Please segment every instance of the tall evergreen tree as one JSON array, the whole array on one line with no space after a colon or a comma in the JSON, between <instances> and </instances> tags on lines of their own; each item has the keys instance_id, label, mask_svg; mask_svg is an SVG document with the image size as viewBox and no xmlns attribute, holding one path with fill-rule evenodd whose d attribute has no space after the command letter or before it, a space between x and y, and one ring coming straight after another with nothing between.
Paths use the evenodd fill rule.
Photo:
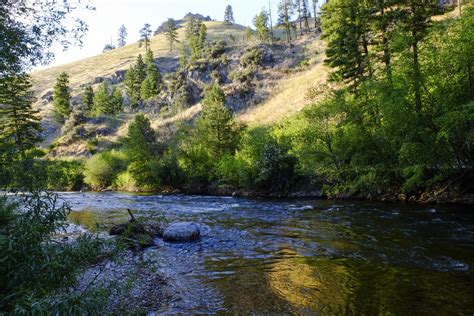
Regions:
<instances>
[{"instance_id":1,"label":"tall evergreen tree","mask_svg":"<svg viewBox=\"0 0 474 316\"><path fill-rule=\"evenodd\" d=\"M310 13L308 9L308 0L301 0L302 15L303 23L304 21L304 26L306 30L306 32L308 32L310 31L309 22L309 17Z\"/></svg>"},{"instance_id":2,"label":"tall evergreen tree","mask_svg":"<svg viewBox=\"0 0 474 316\"><path fill-rule=\"evenodd\" d=\"M204 142L214 158L222 157L225 153L233 154L236 148L238 135L233 115L230 110L225 107L225 95L223 91L218 85L215 85L207 91L202 102L203 108L201 117L198 122L197 132L202 141Z\"/></svg>"},{"instance_id":3,"label":"tall evergreen tree","mask_svg":"<svg viewBox=\"0 0 474 316\"><path fill-rule=\"evenodd\" d=\"M146 66L144 62L141 54L137 55L137 60L135 64L131 65L125 76L124 84L125 84L127 94L130 99L130 103L131 107L136 107L138 102L141 98L140 99L141 90L141 86L146 77Z\"/></svg>"},{"instance_id":4,"label":"tall evergreen tree","mask_svg":"<svg viewBox=\"0 0 474 316\"><path fill-rule=\"evenodd\" d=\"M294 5L297 11L298 15L298 21L300 29L300 35L303 35L302 18L302 0L295 0L295 1Z\"/></svg>"},{"instance_id":5,"label":"tall evergreen tree","mask_svg":"<svg viewBox=\"0 0 474 316\"><path fill-rule=\"evenodd\" d=\"M260 41L263 42L267 41L269 37L269 29L268 25L269 21L268 13L263 9L262 10L258 15L256 15L253 21L254 25L255 25L257 34Z\"/></svg>"},{"instance_id":6,"label":"tall evergreen tree","mask_svg":"<svg viewBox=\"0 0 474 316\"><path fill-rule=\"evenodd\" d=\"M316 31L318 28L318 0L312 0L313 15L314 21L314 27Z\"/></svg>"},{"instance_id":7,"label":"tall evergreen tree","mask_svg":"<svg viewBox=\"0 0 474 316\"><path fill-rule=\"evenodd\" d=\"M292 38L291 35L291 27L292 29L291 17L293 13L293 5L292 0L281 0L278 7L278 11L279 17L278 21L280 25L282 25L285 30L286 37L288 43L291 43Z\"/></svg>"},{"instance_id":8,"label":"tall evergreen tree","mask_svg":"<svg viewBox=\"0 0 474 316\"><path fill-rule=\"evenodd\" d=\"M118 37L117 43L118 47L124 47L126 44L126 39L128 34L127 32L127 28L123 25L119 28Z\"/></svg>"},{"instance_id":9,"label":"tall evergreen tree","mask_svg":"<svg viewBox=\"0 0 474 316\"><path fill-rule=\"evenodd\" d=\"M369 11L364 1L352 0L334 0L327 3L323 8L323 19L324 37L328 44L326 52L327 58L325 63L334 69L330 77L330 80L348 83L354 90L363 81L373 75L368 42L369 35Z\"/></svg>"},{"instance_id":10,"label":"tall evergreen tree","mask_svg":"<svg viewBox=\"0 0 474 316\"><path fill-rule=\"evenodd\" d=\"M232 6L231 5L227 5L225 10L224 19L224 23L227 25L232 25L235 23Z\"/></svg>"},{"instance_id":11,"label":"tall evergreen tree","mask_svg":"<svg viewBox=\"0 0 474 316\"><path fill-rule=\"evenodd\" d=\"M56 120L59 122L63 122L68 117L71 112L70 103L70 98L69 77L66 72L62 72L57 79L54 87L53 98L54 115Z\"/></svg>"},{"instance_id":12,"label":"tall evergreen tree","mask_svg":"<svg viewBox=\"0 0 474 316\"><path fill-rule=\"evenodd\" d=\"M94 103L94 93L93 88L89 85L87 85L84 90L82 96L82 108L85 113L90 113L93 107Z\"/></svg>"},{"instance_id":13,"label":"tall evergreen tree","mask_svg":"<svg viewBox=\"0 0 474 316\"><path fill-rule=\"evenodd\" d=\"M153 52L148 49L145 60L146 66L146 76L144 80L141 85L141 99L147 99L152 98L159 94L162 82L161 75L154 61Z\"/></svg>"},{"instance_id":14,"label":"tall evergreen tree","mask_svg":"<svg viewBox=\"0 0 474 316\"><path fill-rule=\"evenodd\" d=\"M168 19L165 25L165 29L164 32L167 39L170 47L170 51L174 50L173 49L173 44L176 42L178 42L178 35L176 22L175 20L170 18L171 19Z\"/></svg>"},{"instance_id":15,"label":"tall evergreen tree","mask_svg":"<svg viewBox=\"0 0 474 316\"><path fill-rule=\"evenodd\" d=\"M147 22L141 30L140 29L140 34L139 47L145 47L145 51L147 51L149 49L150 45L150 40L152 32L150 23L149 25Z\"/></svg>"},{"instance_id":16,"label":"tall evergreen tree","mask_svg":"<svg viewBox=\"0 0 474 316\"><path fill-rule=\"evenodd\" d=\"M26 151L32 149L40 140L40 121L38 117L38 111L32 109L32 104L34 99L29 76L25 74L20 75L4 77L0 79L0 164L9 163L16 158L24 158ZM3 169L1 165L0 169Z\"/></svg>"},{"instance_id":17,"label":"tall evergreen tree","mask_svg":"<svg viewBox=\"0 0 474 316\"><path fill-rule=\"evenodd\" d=\"M152 129L150 120L142 113L137 114L132 122L129 126L127 134L123 142L125 152L131 161L140 161L152 159L159 153L159 146L156 132Z\"/></svg>"},{"instance_id":18,"label":"tall evergreen tree","mask_svg":"<svg viewBox=\"0 0 474 316\"><path fill-rule=\"evenodd\" d=\"M110 114L110 100L109 87L107 83L103 82L99 87L95 93L94 98L94 104L91 113L94 116L98 116L104 114Z\"/></svg>"}]
</instances>

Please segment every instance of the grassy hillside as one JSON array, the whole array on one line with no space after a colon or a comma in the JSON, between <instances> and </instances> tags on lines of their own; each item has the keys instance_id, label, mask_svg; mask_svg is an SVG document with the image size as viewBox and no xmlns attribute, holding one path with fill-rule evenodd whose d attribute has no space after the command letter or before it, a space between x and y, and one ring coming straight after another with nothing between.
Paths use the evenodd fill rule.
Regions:
<instances>
[{"instance_id":1,"label":"grassy hillside","mask_svg":"<svg viewBox=\"0 0 474 316\"><path fill-rule=\"evenodd\" d=\"M63 65L46 69L36 71L31 74L34 84L34 89L37 96L42 96L49 90L51 90L59 74L64 71L68 73L70 77L70 83L73 90L77 89L82 84L89 83L97 77L104 77L112 75L118 70L127 69L131 63L135 61L138 54L145 54L145 48L139 48L138 43L134 43L120 48L92 57ZM221 22L204 22L208 28L208 40L225 39L229 45L242 45L245 27L238 25L226 26ZM161 34L151 38L151 49L153 50L155 57L176 57L180 54L179 44L175 44L174 50L170 53L168 44L165 35ZM180 28L178 33L180 42L184 39L184 28ZM236 39L236 43L230 42L229 35L233 35Z\"/></svg>"}]
</instances>

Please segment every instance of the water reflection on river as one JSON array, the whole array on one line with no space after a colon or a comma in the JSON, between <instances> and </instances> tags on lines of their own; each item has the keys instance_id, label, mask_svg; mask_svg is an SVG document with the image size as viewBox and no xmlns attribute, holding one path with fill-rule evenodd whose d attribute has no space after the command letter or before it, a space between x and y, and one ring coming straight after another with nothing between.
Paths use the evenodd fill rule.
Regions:
<instances>
[{"instance_id":1,"label":"water reflection on river","mask_svg":"<svg viewBox=\"0 0 474 316\"><path fill-rule=\"evenodd\" d=\"M461 207L402 206L391 204L337 202L312 200L280 200L187 196L143 196L117 193L95 194L74 193L61 195L74 209L70 219L93 230L104 230L113 223L126 219L126 207L141 213L158 212L171 221L195 221L203 224L204 236L200 241L188 244L170 244L159 241L159 247L146 251L148 257L159 261L163 271L171 278L176 280L180 298L163 313L315 314L474 314L474 213L469 209Z\"/></svg>"}]
</instances>

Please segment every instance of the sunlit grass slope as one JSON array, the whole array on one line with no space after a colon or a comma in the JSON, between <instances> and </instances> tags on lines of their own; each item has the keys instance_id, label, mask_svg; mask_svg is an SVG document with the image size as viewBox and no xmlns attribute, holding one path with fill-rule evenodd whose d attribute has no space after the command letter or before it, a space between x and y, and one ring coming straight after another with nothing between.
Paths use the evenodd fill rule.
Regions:
<instances>
[{"instance_id":1,"label":"sunlit grass slope","mask_svg":"<svg viewBox=\"0 0 474 316\"><path fill-rule=\"evenodd\" d=\"M42 70L36 71L31 74L34 82L34 89L37 96L41 96L53 87L56 79L63 70L68 73L70 77L70 84L73 91L83 84L91 82L96 78L110 76L118 70L127 69L140 53L145 54L145 48L139 48L138 42L92 57L67 64ZM245 28L239 25L227 26L220 22L205 22L208 29L208 39L212 40L219 39L224 39L231 45L237 45L241 44L244 36ZM155 57L174 57L180 54L179 43L174 45L174 49L171 53L165 35L161 34L151 38L151 49L153 50ZM179 30L179 41L182 42L184 38L184 27ZM235 36L236 42L230 41L230 35Z\"/></svg>"}]
</instances>

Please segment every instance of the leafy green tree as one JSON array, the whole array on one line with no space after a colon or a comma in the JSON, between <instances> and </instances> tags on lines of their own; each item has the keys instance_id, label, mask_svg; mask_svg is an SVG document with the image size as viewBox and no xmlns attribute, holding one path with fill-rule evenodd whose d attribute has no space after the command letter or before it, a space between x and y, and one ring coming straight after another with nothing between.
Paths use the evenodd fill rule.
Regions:
<instances>
[{"instance_id":1,"label":"leafy green tree","mask_svg":"<svg viewBox=\"0 0 474 316\"><path fill-rule=\"evenodd\" d=\"M150 50L147 51L145 62L146 64L146 76L144 80L141 85L141 99L147 99L152 98L159 94L161 88L162 80L161 75L154 61L153 52Z\"/></svg>"},{"instance_id":2,"label":"leafy green tree","mask_svg":"<svg viewBox=\"0 0 474 316\"><path fill-rule=\"evenodd\" d=\"M178 42L178 35L177 28L175 20L170 18L166 21L164 32L167 39L170 47L170 51L172 51L174 42Z\"/></svg>"},{"instance_id":3,"label":"leafy green tree","mask_svg":"<svg viewBox=\"0 0 474 316\"><path fill-rule=\"evenodd\" d=\"M70 103L70 98L69 77L66 72L62 72L57 79L54 87L53 98L54 115L56 120L59 122L63 122L68 117L71 112Z\"/></svg>"},{"instance_id":4,"label":"leafy green tree","mask_svg":"<svg viewBox=\"0 0 474 316\"><path fill-rule=\"evenodd\" d=\"M94 92L92 86L88 85L87 85L84 90L82 96L82 107L84 112L86 113L90 113L93 107L94 103Z\"/></svg>"},{"instance_id":5,"label":"leafy green tree","mask_svg":"<svg viewBox=\"0 0 474 316\"><path fill-rule=\"evenodd\" d=\"M40 3L25 1L16 1L9 0L0 2L0 37L2 44L0 52L0 76L13 75L18 75L35 65L48 63L53 56L49 49L54 43L59 42L65 48L80 42L87 29L87 25L81 20L73 17L73 12L78 8L94 9L87 5L71 5L71 0L61 1L44 1Z\"/></svg>"},{"instance_id":6,"label":"leafy green tree","mask_svg":"<svg viewBox=\"0 0 474 316\"><path fill-rule=\"evenodd\" d=\"M144 26L141 30L140 28L140 35L139 46L140 48L144 46L146 51L149 49L150 45L150 40L152 32L151 27L151 25L147 23L146 22Z\"/></svg>"},{"instance_id":7,"label":"leafy green tree","mask_svg":"<svg viewBox=\"0 0 474 316\"><path fill-rule=\"evenodd\" d=\"M253 22L256 28L257 35L260 41L263 42L267 41L269 37L269 26L268 28L269 18L267 12L263 9L259 14L255 16Z\"/></svg>"},{"instance_id":8,"label":"leafy green tree","mask_svg":"<svg viewBox=\"0 0 474 316\"><path fill-rule=\"evenodd\" d=\"M225 10L224 17L224 23L227 25L232 25L235 23L232 6L231 5L227 5Z\"/></svg>"},{"instance_id":9,"label":"leafy green tree","mask_svg":"<svg viewBox=\"0 0 474 316\"><path fill-rule=\"evenodd\" d=\"M23 74L18 76L5 77L0 79L0 118L0 155L1 165L16 158L24 158L26 151L33 149L40 140L40 121L38 117L38 111L32 110L32 104L34 100L30 80L28 75Z\"/></svg>"},{"instance_id":10,"label":"leafy green tree","mask_svg":"<svg viewBox=\"0 0 474 316\"><path fill-rule=\"evenodd\" d=\"M119 28L118 37L117 43L118 47L124 47L126 44L126 39L128 34L127 32L127 28L123 25Z\"/></svg>"}]
</instances>

